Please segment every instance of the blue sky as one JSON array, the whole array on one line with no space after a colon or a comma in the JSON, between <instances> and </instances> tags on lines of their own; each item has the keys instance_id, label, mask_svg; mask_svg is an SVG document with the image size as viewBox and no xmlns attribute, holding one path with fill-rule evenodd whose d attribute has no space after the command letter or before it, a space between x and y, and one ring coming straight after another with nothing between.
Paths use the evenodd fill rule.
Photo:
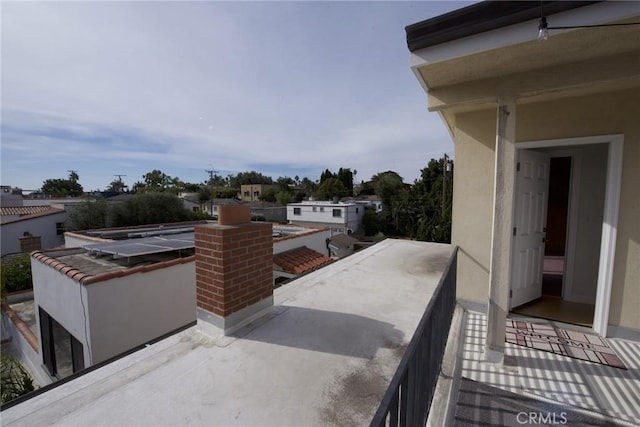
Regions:
<instances>
[{"instance_id":1,"label":"blue sky","mask_svg":"<svg viewBox=\"0 0 640 427\"><path fill-rule=\"evenodd\" d=\"M411 183L429 160L453 151L451 139L437 114L426 111L426 96L410 69L404 26L465 6L458 2L2 2L1 183L31 190L39 188L46 178L65 178L70 170L77 170L85 190L104 189L118 173L129 186L154 168L189 182L203 182L207 179L206 169L216 168L223 176L253 169L271 176L307 176L315 181L326 167L335 171L340 167L356 168L358 181L385 170L395 170Z\"/></svg>"}]
</instances>

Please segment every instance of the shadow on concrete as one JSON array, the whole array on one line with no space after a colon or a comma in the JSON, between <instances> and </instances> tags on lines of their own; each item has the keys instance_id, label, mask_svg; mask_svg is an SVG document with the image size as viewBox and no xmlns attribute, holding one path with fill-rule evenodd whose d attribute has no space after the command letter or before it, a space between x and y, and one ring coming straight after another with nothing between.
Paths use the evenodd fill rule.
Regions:
<instances>
[{"instance_id":1,"label":"shadow on concrete","mask_svg":"<svg viewBox=\"0 0 640 427\"><path fill-rule=\"evenodd\" d=\"M250 340L319 352L335 354L365 359L372 359L380 348L396 349L400 348L405 334L389 323L358 315L338 312L291 306L279 306L282 312L262 326L243 336L242 339Z\"/></svg>"},{"instance_id":2,"label":"shadow on concrete","mask_svg":"<svg viewBox=\"0 0 640 427\"><path fill-rule=\"evenodd\" d=\"M610 420L599 419L566 406L526 397L465 378L462 378L453 426L512 426L537 424L548 425L612 426L618 425Z\"/></svg>"}]
</instances>

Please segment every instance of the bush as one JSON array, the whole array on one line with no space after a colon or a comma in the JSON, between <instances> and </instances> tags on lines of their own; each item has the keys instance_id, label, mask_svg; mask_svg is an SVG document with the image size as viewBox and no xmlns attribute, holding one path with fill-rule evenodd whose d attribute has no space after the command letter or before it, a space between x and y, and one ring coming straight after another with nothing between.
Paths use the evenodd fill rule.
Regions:
<instances>
[{"instance_id":1,"label":"bush","mask_svg":"<svg viewBox=\"0 0 640 427\"><path fill-rule=\"evenodd\" d=\"M32 288L32 281L30 255L26 254L12 259L3 265L0 273L3 291L9 292L13 292Z\"/></svg>"},{"instance_id":2,"label":"bush","mask_svg":"<svg viewBox=\"0 0 640 427\"><path fill-rule=\"evenodd\" d=\"M29 392L34 390L33 380L30 375L17 359L7 354L2 353L0 357L1 399L1 403L5 403Z\"/></svg>"}]
</instances>

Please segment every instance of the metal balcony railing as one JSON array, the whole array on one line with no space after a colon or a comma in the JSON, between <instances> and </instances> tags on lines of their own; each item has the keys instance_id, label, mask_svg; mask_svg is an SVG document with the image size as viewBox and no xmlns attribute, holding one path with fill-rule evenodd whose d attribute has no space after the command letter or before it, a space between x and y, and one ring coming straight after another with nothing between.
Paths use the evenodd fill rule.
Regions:
<instances>
[{"instance_id":1,"label":"metal balcony railing","mask_svg":"<svg viewBox=\"0 0 640 427\"><path fill-rule=\"evenodd\" d=\"M371 423L371 427L425 426L429 412L441 365L456 301L456 269L458 249L456 245L441 278L431 298L392 380Z\"/></svg>"}]
</instances>

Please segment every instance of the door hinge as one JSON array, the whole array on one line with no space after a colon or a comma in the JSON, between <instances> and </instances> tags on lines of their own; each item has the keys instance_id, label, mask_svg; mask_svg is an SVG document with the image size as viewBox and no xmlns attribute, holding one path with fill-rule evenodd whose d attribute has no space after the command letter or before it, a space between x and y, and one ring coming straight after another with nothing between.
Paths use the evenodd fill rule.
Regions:
<instances>
[{"instance_id":1,"label":"door hinge","mask_svg":"<svg viewBox=\"0 0 640 427\"><path fill-rule=\"evenodd\" d=\"M513 236L516 236L517 232L517 228L515 227L513 227Z\"/></svg>"},{"instance_id":2,"label":"door hinge","mask_svg":"<svg viewBox=\"0 0 640 427\"><path fill-rule=\"evenodd\" d=\"M520 162L517 162L517 167L516 171L519 172L520 170Z\"/></svg>"}]
</instances>

